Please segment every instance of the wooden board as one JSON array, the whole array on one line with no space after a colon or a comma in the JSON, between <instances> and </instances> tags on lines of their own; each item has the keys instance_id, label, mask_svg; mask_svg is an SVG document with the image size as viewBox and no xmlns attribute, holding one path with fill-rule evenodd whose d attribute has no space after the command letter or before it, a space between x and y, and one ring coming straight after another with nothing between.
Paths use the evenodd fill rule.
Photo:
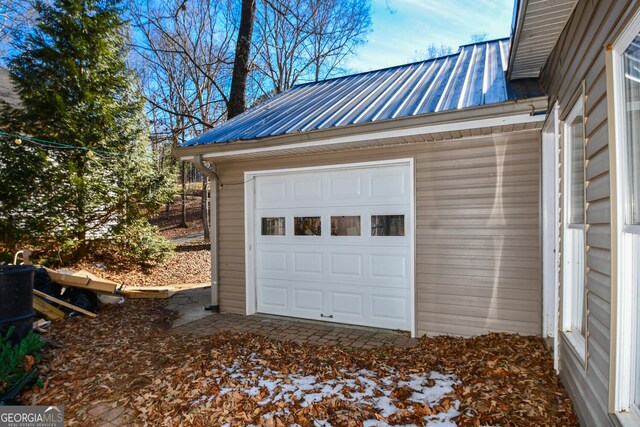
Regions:
<instances>
[{"instance_id":1,"label":"wooden board","mask_svg":"<svg viewBox=\"0 0 640 427\"><path fill-rule=\"evenodd\" d=\"M71 309L75 311L93 318L98 316L94 313L90 312L67 302L56 298L34 289L33 293L38 296L46 299L53 302Z\"/></svg>"},{"instance_id":2,"label":"wooden board","mask_svg":"<svg viewBox=\"0 0 640 427\"><path fill-rule=\"evenodd\" d=\"M127 298L136 299L164 299L168 298L176 292L172 292L167 289L152 289L148 290L142 289L124 289L119 293Z\"/></svg>"},{"instance_id":3,"label":"wooden board","mask_svg":"<svg viewBox=\"0 0 640 427\"><path fill-rule=\"evenodd\" d=\"M43 316L48 320L54 320L62 318L65 316L64 312L55 307L43 300L37 297L33 297L33 309L39 314Z\"/></svg>"},{"instance_id":4,"label":"wooden board","mask_svg":"<svg viewBox=\"0 0 640 427\"><path fill-rule=\"evenodd\" d=\"M68 286L92 290L91 291L114 294L119 285L115 282L103 279L100 279L85 271L83 275L78 275L82 272L74 273L73 275L60 273L45 267L45 269L53 281L63 286ZM93 276L88 278L87 275Z\"/></svg>"},{"instance_id":5,"label":"wooden board","mask_svg":"<svg viewBox=\"0 0 640 427\"><path fill-rule=\"evenodd\" d=\"M107 279L101 278L85 270L81 270L77 272L72 274L72 276L83 277L88 278L95 282L104 283L114 285L118 287L120 284L116 282Z\"/></svg>"}]
</instances>

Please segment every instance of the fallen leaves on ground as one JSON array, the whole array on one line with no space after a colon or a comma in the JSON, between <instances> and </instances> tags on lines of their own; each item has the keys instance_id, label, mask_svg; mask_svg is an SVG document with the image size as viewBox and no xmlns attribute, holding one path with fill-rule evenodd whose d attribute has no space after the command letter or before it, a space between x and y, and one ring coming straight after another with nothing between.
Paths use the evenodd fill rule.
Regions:
<instances>
[{"instance_id":1,"label":"fallen leaves on ground","mask_svg":"<svg viewBox=\"0 0 640 427\"><path fill-rule=\"evenodd\" d=\"M86 270L99 277L132 286L165 286L179 284L206 283L211 281L210 252L210 244L202 242L184 244L177 246L174 253L163 263L145 268L130 264L123 260L113 265L103 265L101 263L87 262L66 267L73 271ZM170 208L168 216L164 210L156 217L150 220L151 224L158 227L162 236L168 239L181 236L192 235L203 231L201 219L201 197L188 196L187 201L187 228L180 227L182 209L180 197L176 197Z\"/></svg>"},{"instance_id":2,"label":"fallen leaves on ground","mask_svg":"<svg viewBox=\"0 0 640 427\"><path fill-rule=\"evenodd\" d=\"M52 325L45 360L40 369L45 381L43 389L23 393L24 403L45 405L63 403L68 425L92 425L88 411L94 403L108 401L129 408L139 425L241 425L282 426L296 424L303 426L420 425L454 425L466 426L497 425L508 426L577 425L571 403L553 370L552 361L541 339L507 334L491 334L469 339L449 337L424 338L413 348L386 347L368 350L277 341L256 335L223 333L204 338L180 335L166 329L174 315L162 309L163 302L158 300L127 301L123 306L105 306L96 319L70 318Z\"/></svg>"},{"instance_id":3,"label":"fallen leaves on ground","mask_svg":"<svg viewBox=\"0 0 640 427\"><path fill-rule=\"evenodd\" d=\"M155 217L149 220L150 224L158 227L161 235L168 239L203 232L203 228L201 214L201 208L202 198L198 196L188 196L186 206L186 221L187 227L182 227L182 200L178 195L172 203L168 212L164 209Z\"/></svg>"},{"instance_id":4,"label":"fallen leaves on ground","mask_svg":"<svg viewBox=\"0 0 640 427\"><path fill-rule=\"evenodd\" d=\"M121 267L106 270L97 264L91 263L80 263L68 268L74 271L85 270L99 277L130 286L165 286L177 284L210 283L211 279L210 256L210 245L206 244L190 244L177 246L174 253L164 262L147 269L136 268L128 269Z\"/></svg>"}]
</instances>

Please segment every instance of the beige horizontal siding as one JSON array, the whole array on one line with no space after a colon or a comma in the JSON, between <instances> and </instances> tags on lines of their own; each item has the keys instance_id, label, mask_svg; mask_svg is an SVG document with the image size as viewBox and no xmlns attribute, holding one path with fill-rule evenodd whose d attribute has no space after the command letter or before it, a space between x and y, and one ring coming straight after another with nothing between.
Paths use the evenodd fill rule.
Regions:
<instances>
[{"instance_id":1,"label":"beige horizontal siding","mask_svg":"<svg viewBox=\"0 0 640 427\"><path fill-rule=\"evenodd\" d=\"M238 161L216 165L224 188L219 192L220 284L220 304L223 311L245 313L244 218L244 189L242 185L245 171L302 167L404 158L415 158L416 213L416 301L418 334L444 334L471 335L495 331L505 331L539 335L541 327L541 296L539 246L539 130L535 130L450 141L419 143L309 155L271 157L265 160Z\"/></svg>"},{"instance_id":2,"label":"beige horizontal siding","mask_svg":"<svg viewBox=\"0 0 640 427\"><path fill-rule=\"evenodd\" d=\"M586 198L587 246L586 250L587 326L588 333L587 342L588 360L585 367L575 356L565 340L561 340L560 366L561 376L575 404L581 423L588 426L602 426L612 424L608 414L609 376L611 268L611 236L610 221L611 217L608 136L609 130L606 87L605 46L613 42L615 35L637 8L636 1L602 1L580 0L542 74L543 83L550 97L550 104L558 100L561 119L566 116L581 93L584 81L585 97L586 177L587 181Z\"/></svg>"}]
</instances>

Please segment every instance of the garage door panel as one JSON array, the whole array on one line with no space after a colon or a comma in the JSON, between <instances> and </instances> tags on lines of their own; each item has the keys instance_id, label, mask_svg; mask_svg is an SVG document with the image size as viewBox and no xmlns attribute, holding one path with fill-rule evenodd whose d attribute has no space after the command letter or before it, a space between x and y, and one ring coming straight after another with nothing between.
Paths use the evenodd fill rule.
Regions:
<instances>
[{"instance_id":1,"label":"garage door panel","mask_svg":"<svg viewBox=\"0 0 640 427\"><path fill-rule=\"evenodd\" d=\"M260 291L260 299L263 308L267 308L271 307L274 308L285 309L288 305L288 300L287 295L288 291L288 287L279 286L276 284L275 286L266 282L261 285Z\"/></svg>"},{"instance_id":2,"label":"garage door panel","mask_svg":"<svg viewBox=\"0 0 640 427\"><path fill-rule=\"evenodd\" d=\"M259 288L258 297L258 304L257 308L259 312L304 318L315 319L324 311L326 291L319 289L319 282L295 282L294 284L279 280L267 279L263 279ZM286 283L286 286L282 286L282 283Z\"/></svg>"},{"instance_id":3,"label":"garage door panel","mask_svg":"<svg viewBox=\"0 0 640 427\"><path fill-rule=\"evenodd\" d=\"M255 184L255 272L257 291L257 310L260 312L328 321L407 330L411 329L412 243L412 200L409 164L363 168L283 173L257 177ZM303 217L320 218L320 236L316 227L317 221L306 221L299 224L298 231L307 234L295 235L295 219ZM262 235L262 218L270 218L266 223L267 231ZM399 215L403 218L380 218L387 215ZM372 229L372 217L376 227ZM332 217L334 221L332 236Z\"/></svg>"},{"instance_id":4,"label":"garage door panel","mask_svg":"<svg viewBox=\"0 0 640 427\"><path fill-rule=\"evenodd\" d=\"M284 203L292 207L346 206L404 204L409 205L411 200L409 176L406 165L391 167L371 169L356 169L352 171L312 172L258 177L256 187L256 206L260 208L279 208Z\"/></svg>"},{"instance_id":5,"label":"garage door panel","mask_svg":"<svg viewBox=\"0 0 640 427\"><path fill-rule=\"evenodd\" d=\"M330 295L330 305L328 311L335 315L357 316L359 319L364 315L363 311L364 303L362 294L341 292L332 292Z\"/></svg>"},{"instance_id":6,"label":"garage door panel","mask_svg":"<svg viewBox=\"0 0 640 427\"><path fill-rule=\"evenodd\" d=\"M261 279L270 279L288 281L313 281L324 280L331 283L367 287L371 286L403 289L407 287L407 282L410 278L411 272L410 256L407 249L402 247L351 247L349 252L345 252L341 249L334 250L332 246L323 247L316 245L313 251L309 251L309 246L301 245L271 245L274 249L265 250L258 246L256 278ZM360 253L352 251L359 249Z\"/></svg>"},{"instance_id":7,"label":"garage door panel","mask_svg":"<svg viewBox=\"0 0 640 427\"><path fill-rule=\"evenodd\" d=\"M386 172L374 174L370 178L370 194L372 199L378 199L383 198L386 204L390 199L396 203L402 203L408 201L408 185L406 173L403 169L394 169Z\"/></svg>"},{"instance_id":8,"label":"garage door panel","mask_svg":"<svg viewBox=\"0 0 640 427\"><path fill-rule=\"evenodd\" d=\"M324 269L323 268L323 253L319 252L295 252L293 255L293 273L313 273L322 274Z\"/></svg>"},{"instance_id":9,"label":"garage door panel","mask_svg":"<svg viewBox=\"0 0 640 427\"><path fill-rule=\"evenodd\" d=\"M330 179L329 194L329 199L339 201L343 200L352 201L361 199L363 195L362 183L362 179L359 175L349 174L337 174Z\"/></svg>"},{"instance_id":10,"label":"garage door panel","mask_svg":"<svg viewBox=\"0 0 640 427\"><path fill-rule=\"evenodd\" d=\"M293 191L292 200L300 202L301 201L307 202L308 201L315 201L323 199L322 188L323 190L322 179L319 175L308 179L300 178L293 181Z\"/></svg>"},{"instance_id":11,"label":"garage door panel","mask_svg":"<svg viewBox=\"0 0 640 427\"><path fill-rule=\"evenodd\" d=\"M338 253L334 252L330 256L330 264L329 271L332 276L352 276L359 277L364 274L363 269L364 258L362 253L346 253L342 252Z\"/></svg>"},{"instance_id":12,"label":"garage door panel","mask_svg":"<svg viewBox=\"0 0 640 427\"><path fill-rule=\"evenodd\" d=\"M370 274L372 278L380 278L387 279L391 278L406 279L408 274L407 257L405 254L395 254L387 252L388 253L375 253L370 256L371 263L370 261L371 270Z\"/></svg>"},{"instance_id":13,"label":"garage door panel","mask_svg":"<svg viewBox=\"0 0 640 427\"><path fill-rule=\"evenodd\" d=\"M276 203L282 203L287 201L287 182L279 180L263 180L265 181L260 181L257 187L257 198L261 203L266 205Z\"/></svg>"},{"instance_id":14,"label":"garage door panel","mask_svg":"<svg viewBox=\"0 0 640 427\"><path fill-rule=\"evenodd\" d=\"M260 256L258 259L258 268L263 271L287 272L287 251L264 251L264 250L260 252Z\"/></svg>"},{"instance_id":15,"label":"garage door panel","mask_svg":"<svg viewBox=\"0 0 640 427\"><path fill-rule=\"evenodd\" d=\"M409 309L407 305L408 300L406 297L402 297L387 295L372 295L372 315L374 318L383 320L386 319L403 322L408 319Z\"/></svg>"},{"instance_id":16,"label":"garage door panel","mask_svg":"<svg viewBox=\"0 0 640 427\"><path fill-rule=\"evenodd\" d=\"M313 310L313 314L324 309L323 302L324 298L323 297L324 292L320 290L315 289L293 289L293 304L296 309L303 310Z\"/></svg>"}]
</instances>

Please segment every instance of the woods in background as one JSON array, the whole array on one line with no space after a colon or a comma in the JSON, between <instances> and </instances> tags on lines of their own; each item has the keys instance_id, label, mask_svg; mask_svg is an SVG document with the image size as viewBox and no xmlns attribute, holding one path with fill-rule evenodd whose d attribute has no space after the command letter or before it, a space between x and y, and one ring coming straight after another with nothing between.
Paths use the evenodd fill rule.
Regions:
<instances>
[{"instance_id":1,"label":"woods in background","mask_svg":"<svg viewBox=\"0 0 640 427\"><path fill-rule=\"evenodd\" d=\"M2 245L13 247L20 244L47 246L60 253L61 247L73 258L82 259L101 242L109 242L124 252L126 247L158 257L164 250L144 220L172 197L165 180L168 176L181 185L184 202L188 183L195 177L202 180L202 224L206 233L208 180L171 156L171 149L252 106L299 83L321 80L344 72L345 59L364 43L371 26L369 0L147 0L12 0L10 4L0 6L0 48L22 99L22 108L16 109L4 104L0 129L52 141L65 141L81 149L69 150L38 147L30 142L20 145L3 142L0 149L0 174L3 182L11 182L0 196L0 227L4 227ZM121 155L86 157L101 150ZM160 247L159 253L144 251L144 245ZM133 230L146 238L133 239ZM20 182L29 181L30 191Z\"/></svg>"},{"instance_id":2,"label":"woods in background","mask_svg":"<svg viewBox=\"0 0 640 427\"><path fill-rule=\"evenodd\" d=\"M133 0L131 16L133 26L132 61L141 78L143 90L148 104L155 144L162 167L175 167L175 160L161 151L169 146L175 146L244 111L246 107L279 93L298 83L321 80L343 72L345 59L364 43L371 26L369 0L314 0L306 2L286 0ZM179 177L187 176L190 165L180 165ZM203 199L209 193L205 176L203 180ZM183 200L186 196L186 181L181 177ZM203 226L209 214L203 207Z\"/></svg>"}]
</instances>

